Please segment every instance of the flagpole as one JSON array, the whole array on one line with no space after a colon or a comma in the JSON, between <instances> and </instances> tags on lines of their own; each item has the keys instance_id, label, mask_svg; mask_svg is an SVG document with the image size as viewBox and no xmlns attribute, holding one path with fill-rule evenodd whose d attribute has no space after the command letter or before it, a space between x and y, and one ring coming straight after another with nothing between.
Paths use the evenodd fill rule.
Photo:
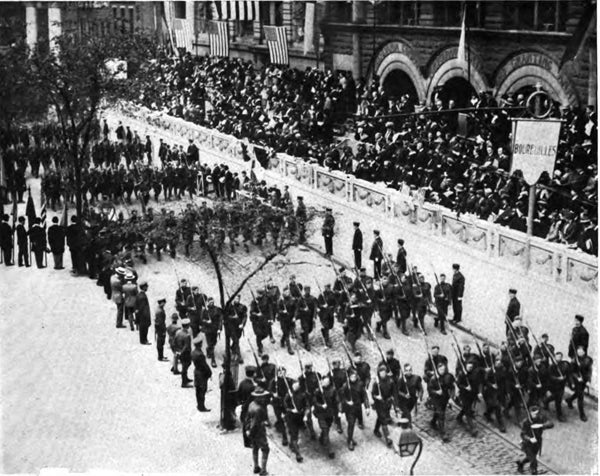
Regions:
<instances>
[{"instance_id":1,"label":"flagpole","mask_svg":"<svg viewBox=\"0 0 600 476\"><path fill-rule=\"evenodd\" d=\"M467 18L467 2L465 2L464 10L465 34L465 42L467 53L467 67L468 65L467 72L469 85L471 85L471 56L469 44L469 38L470 28L468 24Z\"/></svg>"}]
</instances>

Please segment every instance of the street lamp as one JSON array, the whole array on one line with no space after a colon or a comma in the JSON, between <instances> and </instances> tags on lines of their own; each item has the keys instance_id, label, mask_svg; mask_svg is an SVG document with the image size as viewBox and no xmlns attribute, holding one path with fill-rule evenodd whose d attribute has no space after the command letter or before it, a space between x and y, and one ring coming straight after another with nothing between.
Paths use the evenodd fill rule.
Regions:
<instances>
[{"instance_id":1,"label":"street lamp","mask_svg":"<svg viewBox=\"0 0 600 476\"><path fill-rule=\"evenodd\" d=\"M422 439L413 429L409 427L409 420L405 418L400 418L399 422L402 429L398 443L399 454L401 458L413 456L418 449L417 455L411 466L409 474L412 476L414 473L414 469L420 457L422 451L423 443Z\"/></svg>"}]
</instances>

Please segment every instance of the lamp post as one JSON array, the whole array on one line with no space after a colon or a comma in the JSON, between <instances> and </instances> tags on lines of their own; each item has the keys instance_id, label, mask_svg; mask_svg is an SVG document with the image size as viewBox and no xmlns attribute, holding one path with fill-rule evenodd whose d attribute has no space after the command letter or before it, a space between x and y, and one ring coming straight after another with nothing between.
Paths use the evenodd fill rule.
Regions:
<instances>
[{"instance_id":1,"label":"lamp post","mask_svg":"<svg viewBox=\"0 0 600 476\"><path fill-rule=\"evenodd\" d=\"M402 429L398 443L398 451L401 458L413 456L417 451L417 454L411 466L409 474L412 476L414 473L414 469L421 455L423 444L421 437L411 428L409 426L409 420L405 418L400 418L399 422Z\"/></svg>"}]
</instances>

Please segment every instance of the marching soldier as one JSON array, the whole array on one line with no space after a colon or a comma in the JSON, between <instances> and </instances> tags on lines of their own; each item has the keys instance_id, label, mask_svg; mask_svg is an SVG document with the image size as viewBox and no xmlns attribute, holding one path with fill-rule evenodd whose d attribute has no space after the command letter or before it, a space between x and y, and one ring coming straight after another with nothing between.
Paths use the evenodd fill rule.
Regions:
<instances>
[{"instance_id":1,"label":"marching soldier","mask_svg":"<svg viewBox=\"0 0 600 476\"><path fill-rule=\"evenodd\" d=\"M160 298L157 302L158 306L155 312L155 336L157 348L158 358L159 361L165 361L169 360L164 357L164 344L165 344L167 328L166 323L166 314L164 309L166 302L166 298Z\"/></svg>"},{"instance_id":2,"label":"marching soldier","mask_svg":"<svg viewBox=\"0 0 600 476\"><path fill-rule=\"evenodd\" d=\"M416 301L417 314L417 318L419 322L420 327L425 333L425 328L424 319L427 312L430 304L432 300L431 291L431 285L425 281L424 277L420 272L418 275L418 285L415 287L413 287L413 291Z\"/></svg>"},{"instance_id":3,"label":"marching soldier","mask_svg":"<svg viewBox=\"0 0 600 476\"><path fill-rule=\"evenodd\" d=\"M392 441L389 436L389 430L388 426L392 421L390 414L390 410L395 403L395 386L391 376L389 376L385 365L379 365L377 371L377 377L372 386L371 393L374 402L374 406L377 416L374 433L378 438L382 436L380 429L382 430L385 441L388 447L392 447Z\"/></svg>"},{"instance_id":4,"label":"marching soldier","mask_svg":"<svg viewBox=\"0 0 600 476\"><path fill-rule=\"evenodd\" d=\"M434 326L438 328L438 322L442 334L446 334L445 325L447 318L449 306L452 300L452 286L448 283L444 282L446 278L445 274L440 274L439 282L434 289L434 294L435 304L437 312L437 316L434 321Z\"/></svg>"},{"instance_id":5,"label":"marching soldier","mask_svg":"<svg viewBox=\"0 0 600 476\"><path fill-rule=\"evenodd\" d=\"M398 289L399 296L397 298L397 303L399 315L399 319L396 320L397 327L400 327L403 334L405 335L409 335L406 327L406 324L410 316L411 308L411 302L413 299L412 292L412 288L406 275L402 275L400 278L400 282Z\"/></svg>"},{"instance_id":6,"label":"marching soldier","mask_svg":"<svg viewBox=\"0 0 600 476\"><path fill-rule=\"evenodd\" d=\"M289 290L290 294L293 298L297 299L302 297L302 291L303 287L301 283L296 282L296 278L294 274L290 275L289 281L287 286Z\"/></svg>"},{"instance_id":7,"label":"marching soldier","mask_svg":"<svg viewBox=\"0 0 600 476\"><path fill-rule=\"evenodd\" d=\"M439 353L440 348L439 345L433 345L429 354L430 358L425 359L424 370L424 380L427 384L431 378L435 375L437 367L441 364L448 366L448 361L447 357Z\"/></svg>"},{"instance_id":8,"label":"marching soldier","mask_svg":"<svg viewBox=\"0 0 600 476\"><path fill-rule=\"evenodd\" d=\"M358 422L361 429L362 427L363 418L362 409L364 405L368 417L370 411L370 407L366 387L359 377L355 369L351 368L347 370L347 380L343 385L340 392L340 397L342 408L348 424L347 435L347 443L349 450L353 451L356 445L356 443L353 437L356 423Z\"/></svg>"},{"instance_id":9,"label":"marching soldier","mask_svg":"<svg viewBox=\"0 0 600 476\"><path fill-rule=\"evenodd\" d=\"M354 362L353 366L357 373L358 377L364 385L365 390L369 389L371 384L371 371L370 366L367 362L363 361L362 355L360 351L354 351ZM358 423L359 428L363 430L363 421L361 413Z\"/></svg>"},{"instance_id":10,"label":"marching soldier","mask_svg":"<svg viewBox=\"0 0 600 476\"><path fill-rule=\"evenodd\" d=\"M592 358L587 355L584 346L582 345L577 347L576 353L572 359L571 366L571 378L570 387L574 393L565 400L569 408L572 408L573 400L577 400L577 403L579 414L581 421L588 421L584 411L584 393L586 388L589 384L592 374L592 368L593 362Z\"/></svg>"},{"instance_id":11,"label":"marching soldier","mask_svg":"<svg viewBox=\"0 0 600 476\"><path fill-rule=\"evenodd\" d=\"M548 365L544 362L541 354L534 354L532 364L528 371L528 386L529 394L528 405L540 404L540 400L544 398L547 392L548 376Z\"/></svg>"},{"instance_id":12,"label":"marching soldier","mask_svg":"<svg viewBox=\"0 0 600 476\"><path fill-rule=\"evenodd\" d=\"M284 418L286 411L284 404L285 399L291 389L294 381L286 376L286 369L283 367L277 367L277 376L270 383L268 389L272 395L272 404L276 419L275 429L282 434L282 445L287 446L289 442Z\"/></svg>"},{"instance_id":13,"label":"marching soldier","mask_svg":"<svg viewBox=\"0 0 600 476\"><path fill-rule=\"evenodd\" d=\"M253 300L250 306L250 318L256 338L256 342L259 354L262 354L263 350L263 346L262 342L269 334L270 299L264 294L264 289L257 289L258 297Z\"/></svg>"},{"instance_id":14,"label":"marching soldier","mask_svg":"<svg viewBox=\"0 0 600 476\"><path fill-rule=\"evenodd\" d=\"M189 297L191 293L191 290L186 279L181 279L175 297L176 309L181 319L187 317L187 308L186 304Z\"/></svg>"},{"instance_id":15,"label":"marching soldier","mask_svg":"<svg viewBox=\"0 0 600 476\"><path fill-rule=\"evenodd\" d=\"M275 365L269 362L269 355L264 353L261 357L262 362L259 369L259 376L256 380L259 385L266 389L270 388L271 384L275 378L277 373L277 369Z\"/></svg>"},{"instance_id":16,"label":"marching soldier","mask_svg":"<svg viewBox=\"0 0 600 476\"><path fill-rule=\"evenodd\" d=\"M356 344L362 333L363 323L361 317L361 306L358 301L358 297L356 293L350 295L350 302L345 305L345 319L343 327L345 336L354 353L356 350Z\"/></svg>"},{"instance_id":17,"label":"marching soldier","mask_svg":"<svg viewBox=\"0 0 600 476\"><path fill-rule=\"evenodd\" d=\"M308 218L307 213L306 207L303 201L303 197L298 195L297 200L298 201L296 210L295 215L298 226L299 239L299 243L301 244L305 243L306 239L305 235L306 233L306 223Z\"/></svg>"},{"instance_id":18,"label":"marching soldier","mask_svg":"<svg viewBox=\"0 0 600 476\"><path fill-rule=\"evenodd\" d=\"M312 413L311 409L314 396L319 387L320 375L314 371L312 363L306 363L304 366L304 370L302 374L299 378L300 385L305 392L308 400L308 412L305 420L306 426L309 430L311 439L314 440L316 439L312 418Z\"/></svg>"},{"instance_id":19,"label":"marching soldier","mask_svg":"<svg viewBox=\"0 0 600 476\"><path fill-rule=\"evenodd\" d=\"M373 230L374 239L369 257L369 259L373 261L374 273L374 278L378 280L381 276L381 267L383 256L383 243L381 238L379 230Z\"/></svg>"},{"instance_id":20,"label":"marching soldier","mask_svg":"<svg viewBox=\"0 0 600 476\"><path fill-rule=\"evenodd\" d=\"M502 414L502 410L506 403L507 383L507 371L502 362L501 358L497 357L495 361L488 367L486 363L486 369L484 375L482 394L485 404L485 408L484 416L488 422L492 422L492 412L495 416L500 433L505 433L506 431Z\"/></svg>"},{"instance_id":21,"label":"marching soldier","mask_svg":"<svg viewBox=\"0 0 600 476\"><path fill-rule=\"evenodd\" d=\"M206 307L207 298L204 294L200 293L198 286L191 286L191 294L187 296L185 305L186 311L185 310L186 316L191 320L191 329L194 337L200 332L202 323L202 314Z\"/></svg>"},{"instance_id":22,"label":"marching soldier","mask_svg":"<svg viewBox=\"0 0 600 476\"><path fill-rule=\"evenodd\" d=\"M467 428L470 434L475 437L478 431L474 428L473 421L474 414L473 407L477 400L477 396L480 392L480 388L481 384L479 378L479 374L472 361L467 361L464 363L466 372L461 372L457 374L457 385L459 389L459 395L462 407L457 416L457 420L460 424L464 424L463 417L466 417L466 422Z\"/></svg>"},{"instance_id":23,"label":"marching soldier","mask_svg":"<svg viewBox=\"0 0 600 476\"><path fill-rule=\"evenodd\" d=\"M28 238L28 233L25 226L25 217L22 216L18 218L18 224L16 227L15 232L17 236L18 256L18 266L20 267L24 265L29 268L30 264L29 261Z\"/></svg>"},{"instance_id":24,"label":"marching soldier","mask_svg":"<svg viewBox=\"0 0 600 476\"><path fill-rule=\"evenodd\" d=\"M317 301L310 293L311 289L309 286L305 286L303 290L305 294L299 299L296 311L296 317L300 322L302 333L302 341L306 350L310 352L310 334L314 328L314 323L317 311Z\"/></svg>"},{"instance_id":25,"label":"marching soldier","mask_svg":"<svg viewBox=\"0 0 600 476\"><path fill-rule=\"evenodd\" d=\"M333 240L335 223L335 219L333 216L331 207L325 209L326 212L322 228L322 234L324 238L325 250L326 257L333 255Z\"/></svg>"},{"instance_id":26,"label":"marching soldier","mask_svg":"<svg viewBox=\"0 0 600 476\"><path fill-rule=\"evenodd\" d=\"M455 380L453 375L447 372L446 364L440 363L437 366L437 371L430 379L428 385L428 392L434 412L433 418L430 423L431 427L439 431L443 442L449 442L450 438L447 432L445 423L446 419L446 410L449 400L454 397L455 389Z\"/></svg>"},{"instance_id":27,"label":"marching soldier","mask_svg":"<svg viewBox=\"0 0 600 476\"><path fill-rule=\"evenodd\" d=\"M402 373L402 377L398 382L398 402L402 417L407 418L410 423L412 420L412 411L422 399L423 395L423 389L421 377L413 373L412 366L406 362Z\"/></svg>"},{"instance_id":28,"label":"marching soldier","mask_svg":"<svg viewBox=\"0 0 600 476\"><path fill-rule=\"evenodd\" d=\"M521 448L525 454L525 459L517 461L517 471L522 474L524 471L524 465L529 461L531 474L537 474L537 457L542 445L542 438L543 430L553 428L554 424L546 419L541 413L539 407L534 405L529 409L528 418L524 420L521 426Z\"/></svg>"},{"instance_id":29,"label":"marching soldier","mask_svg":"<svg viewBox=\"0 0 600 476\"><path fill-rule=\"evenodd\" d=\"M515 371L512 372L512 378L508 378L508 396L509 400L504 412L504 415L508 418L510 409L514 407L515 413L515 420L520 421L521 409L523 407L522 396L522 392L526 389L528 378L528 371L524 364L523 359L519 356L514 358Z\"/></svg>"},{"instance_id":30,"label":"marching soldier","mask_svg":"<svg viewBox=\"0 0 600 476\"><path fill-rule=\"evenodd\" d=\"M345 319L346 305L350 299L347 293L352 286L352 279L346 275L346 271L344 267L340 267L334 283L333 289L336 299L337 312L338 316L338 321L343 323Z\"/></svg>"},{"instance_id":31,"label":"marching soldier","mask_svg":"<svg viewBox=\"0 0 600 476\"><path fill-rule=\"evenodd\" d=\"M319 296L317 300L318 302L318 312L321 325L321 330L326 346L330 347L331 345L329 333L334 324L334 315L336 303L336 299L330 284L325 284L323 292Z\"/></svg>"},{"instance_id":32,"label":"marching soldier","mask_svg":"<svg viewBox=\"0 0 600 476\"><path fill-rule=\"evenodd\" d=\"M376 303L379 310L380 321L376 323L376 332L382 332L383 337L387 339L391 338L388 332L387 325L388 321L392 318L395 298L395 291L393 286L389 281L388 277L384 276L381 281L381 288L375 293L374 300Z\"/></svg>"},{"instance_id":33,"label":"marching soldier","mask_svg":"<svg viewBox=\"0 0 600 476\"><path fill-rule=\"evenodd\" d=\"M347 379L347 373L346 369L341 368L341 363L340 359L335 358L331 363L332 367L329 376L336 392L338 397L341 389L345 383ZM340 415L338 412L335 412L334 417L334 421L336 425L337 432L341 434L343 432Z\"/></svg>"},{"instance_id":34,"label":"marching soldier","mask_svg":"<svg viewBox=\"0 0 600 476\"><path fill-rule=\"evenodd\" d=\"M272 325L275 319L274 311L276 308L281 294L278 286L273 283L271 278L269 278L266 284L265 289L265 294L269 300L269 335L271 343L275 343L276 342L273 336L272 329Z\"/></svg>"},{"instance_id":35,"label":"marching soldier","mask_svg":"<svg viewBox=\"0 0 600 476\"><path fill-rule=\"evenodd\" d=\"M207 355L211 360L211 365L214 369L217 365L215 359L215 355L214 350L223 325L222 309L214 305L214 298L208 298L207 305L202 314L202 328L207 340Z\"/></svg>"},{"instance_id":36,"label":"marching soldier","mask_svg":"<svg viewBox=\"0 0 600 476\"><path fill-rule=\"evenodd\" d=\"M312 402L313 408L313 413L317 419L321 432L319 437L319 441L324 447L330 459L334 458L335 454L331 447L329 433L335 417L338 413L339 403L336 390L329 377L325 376L322 380L320 387L314 393Z\"/></svg>"},{"instance_id":37,"label":"marching soldier","mask_svg":"<svg viewBox=\"0 0 600 476\"><path fill-rule=\"evenodd\" d=\"M564 395L565 387L567 383L571 379L569 362L564 360L562 352L557 352L551 360L548 372L548 386L549 394L543 400L544 407L547 411L552 400L555 404L555 409L558 421L561 422L565 422L566 420L562 410L562 402Z\"/></svg>"},{"instance_id":38,"label":"marching soldier","mask_svg":"<svg viewBox=\"0 0 600 476\"><path fill-rule=\"evenodd\" d=\"M197 410L200 412L208 412L211 410L205 407L205 397L207 389L207 384L212 375L212 372L206 361L206 357L202 351L202 339L201 335L197 335L192 342L194 345L194 349L191 353L191 359L194 365L194 382L197 405Z\"/></svg>"},{"instance_id":39,"label":"marching soldier","mask_svg":"<svg viewBox=\"0 0 600 476\"><path fill-rule=\"evenodd\" d=\"M282 333L282 336L280 341L281 347L286 347L290 355L295 354L291 347L290 338L295 326L294 315L295 317L297 303L295 299L290 295L289 288L285 287L283 290L283 295L280 299L277 305L277 319L279 320Z\"/></svg>"},{"instance_id":40,"label":"marching soldier","mask_svg":"<svg viewBox=\"0 0 600 476\"><path fill-rule=\"evenodd\" d=\"M352 245L352 249L354 256L354 265L356 269L360 269L362 266L362 257L363 241L363 237L362 233L360 229L360 222L353 222L354 230L353 240Z\"/></svg>"},{"instance_id":41,"label":"marching soldier","mask_svg":"<svg viewBox=\"0 0 600 476\"><path fill-rule=\"evenodd\" d=\"M407 270L407 252L404 247L404 243L405 243L403 239L398 239L397 244L398 242L398 249L396 259L396 263L398 270L398 275L404 275Z\"/></svg>"},{"instance_id":42,"label":"marching soldier","mask_svg":"<svg viewBox=\"0 0 600 476\"><path fill-rule=\"evenodd\" d=\"M548 364L552 363L555 352L554 346L548 342L549 338L548 333L541 334L541 342L534 347L533 353L534 355L538 354L542 356L543 360Z\"/></svg>"},{"instance_id":43,"label":"marching soldier","mask_svg":"<svg viewBox=\"0 0 600 476\"><path fill-rule=\"evenodd\" d=\"M243 423L246 419L247 412L252 398L252 393L256 387L255 378L256 380L257 367L249 365L245 367L245 378L239 383L237 391L237 405L241 406L240 419L243 426ZM248 438L244 431L243 433L244 439Z\"/></svg>"},{"instance_id":44,"label":"marching soldier","mask_svg":"<svg viewBox=\"0 0 600 476\"><path fill-rule=\"evenodd\" d=\"M304 388L298 380L292 383L291 393L287 393L284 399L284 406L286 413L286 424L289 434L289 445L291 450L295 453L297 462L302 462L303 458L300 452L298 443L299 435L299 430L304 427L304 422L308 422L310 414L310 409L309 398ZM315 439L314 430L311 431L312 439ZM312 422L309 428L312 429Z\"/></svg>"},{"instance_id":45,"label":"marching soldier","mask_svg":"<svg viewBox=\"0 0 600 476\"><path fill-rule=\"evenodd\" d=\"M248 311L246 306L242 304L239 293L234 299L234 301L226 307L224 315L224 325L226 329L226 335L229 340L230 341L225 344L231 348L232 355L236 357L239 364L243 364L243 360L239 344L248 316Z\"/></svg>"}]
</instances>

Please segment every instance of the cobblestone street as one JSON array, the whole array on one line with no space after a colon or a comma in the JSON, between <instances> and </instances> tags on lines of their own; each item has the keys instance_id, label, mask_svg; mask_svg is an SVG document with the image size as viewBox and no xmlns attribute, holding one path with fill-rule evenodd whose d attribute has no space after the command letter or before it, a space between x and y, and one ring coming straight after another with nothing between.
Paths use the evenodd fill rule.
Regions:
<instances>
[{"instance_id":1,"label":"cobblestone street","mask_svg":"<svg viewBox=\"0 0 600 476\"><path fill-rule=\"evenodd\" d=\"M219 415L218 372L214 372L206 402L212 413L197 413L193 389L180 389L180 380L170 375L168 362L157 362L155 346L139 346L137 335L126 329L115 329L115 308L92 279L72 277L66 270L2 267L0 273L0 300L4 307L0 333L2 381L2 473L36 473L42 468L65 468L73 472L99 469L115 471L220 474L249 474L252 469L251 452L243 447L240 431L222 435L217 427ZM445 445L428 427L430 413L422 404L415 422L424 443L424 452L416 468L416 474L494 474L515 473L519 436L515 423L510 423L504 436L482 424L479 410L480 436L473 439L457 424L451 411L449 425L453 440ZM371 433L375 419L372 413L362 431L356 431L357 450L347 451L344 435L331 434L337 459L330 461L318 445L301 436L300 443L306 462L297 465L288 448L282 446L279 435L272 432L269 471L274 474L407 474L409 461L403 461ZM565 410L569 421L545 432L541 471L563 473L588 473L597 471L597 410L589 407L587 424L579 421L575 410ZM148 280L151 308L163 294L167 299L167 314L172 313L177 274L200 286L205 294L218 296L217 286L211 269L179 257L175 261L167 257L160 262L150 257L148 265L138 265L140 277ZM250 282L256 289L269 277L281 287L293 272L303 284L332 282L335 276L327 260L310 248L292 249L284 262L270 264ZM421 373L425 355L423 338L409 326L411 337L405 337L390 325L392 341L379 340L384 350L393 346L401 361L413 364L415 371ZM341 328L334 328L332 349L324 348L318 325L312 335L312 358L318 371L327 371L326 357L343 357ZM256 258L239 251L228 260L225 279L231 290L243 277L241 270ZM289 369L292 376L299 374L297 356L290 356L276 344L267 344L264 348ZM453 364L451 338L433 329L428 340L439 345ZM379 359L373 344L363 338L358 345L373 367ZM460 342L473 342L472 336L456 330ZM246 341L241 342L247 364L252 360ZM217 359L222 360L223 341L217 346ZM37 202L38 181L30 181ZM242 295L243 303L251 300L247 288ZM281 333L275 325L275 339ZM246 335L253 335L249 324ZM71 267L66 253L66 268ZM394 428L395 441L400 433Z\"/></svg>"}]
</instances>

